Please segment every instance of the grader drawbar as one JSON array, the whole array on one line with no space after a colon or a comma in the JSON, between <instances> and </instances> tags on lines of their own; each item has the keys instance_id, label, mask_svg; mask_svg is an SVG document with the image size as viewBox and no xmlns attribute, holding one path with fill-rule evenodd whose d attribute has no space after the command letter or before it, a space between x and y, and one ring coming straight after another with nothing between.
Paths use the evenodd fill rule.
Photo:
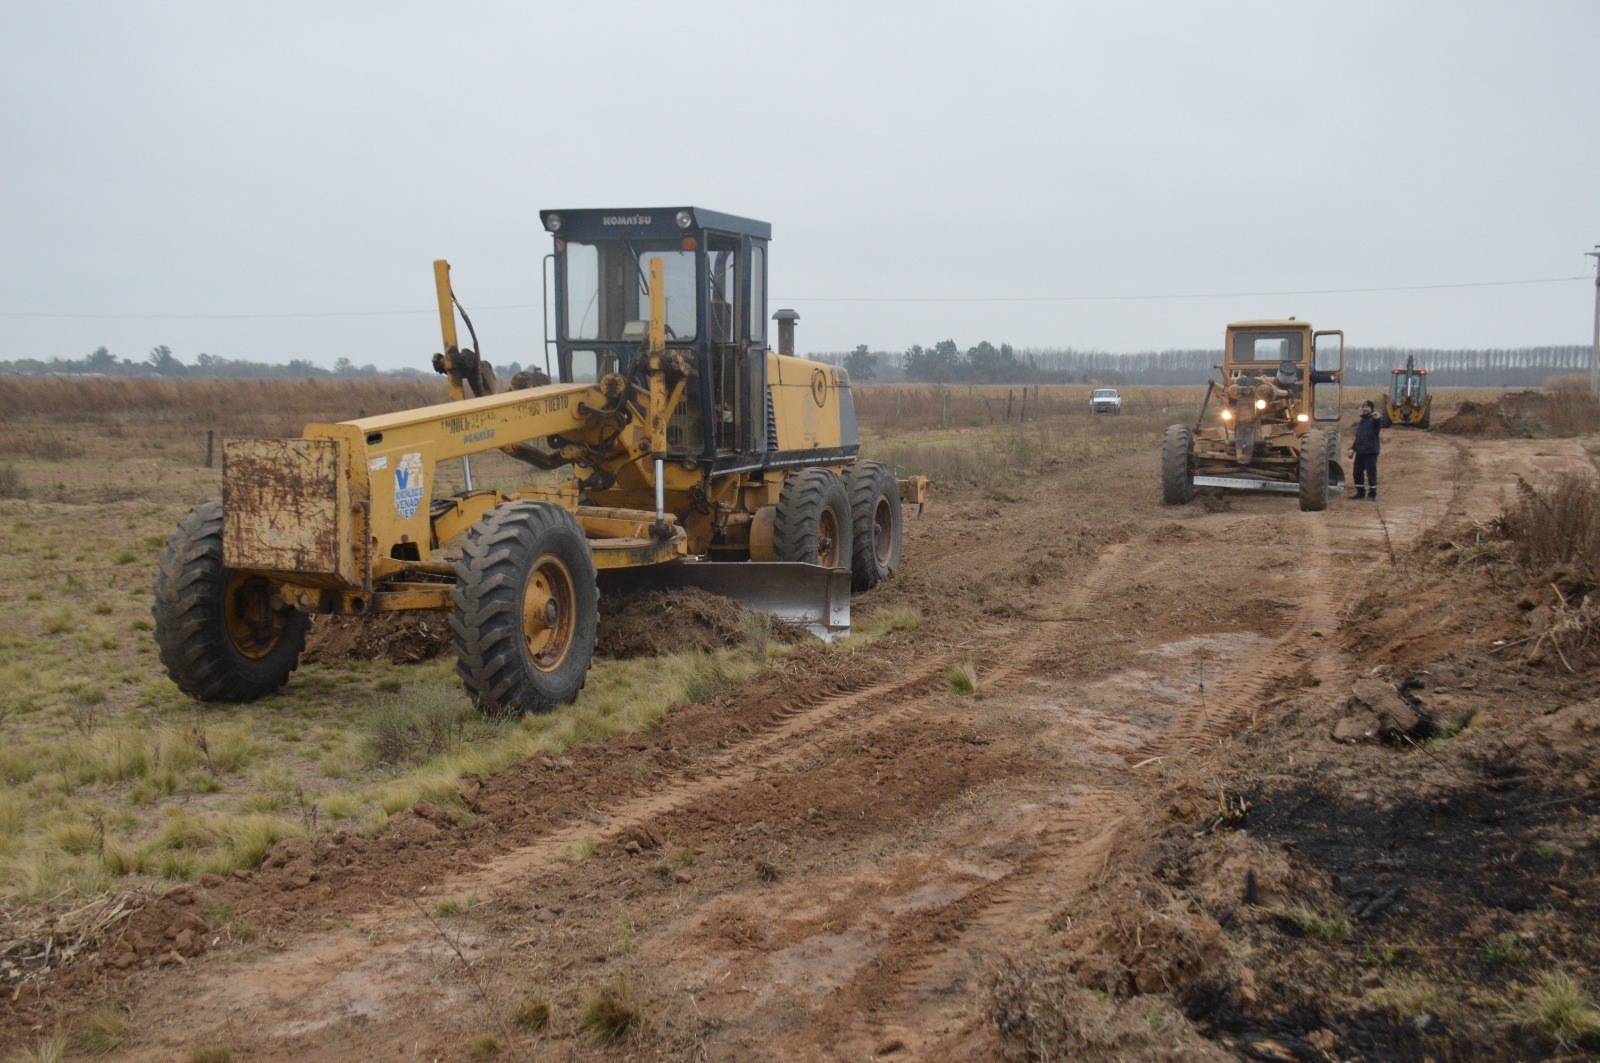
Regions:
<instances>
[{"instance_id":1,"label":"grader drawbar","mask_svg":"<svg viewBox=\"0 0 1600 1063\"><path fill-rule=\"evenodd\" d=\"M1163 502L1174 505L1191 502L1196 487L1298 494L1301 510L1325 510L1329 495L1343 492L1345 483L1338 426L1341 403L1343 332L1336 330L1315 331L1310 324L1293 319L1239 322L1227 325L1223 364L1216 366L1221 378L1210 382L1195 425L1174 424L1165 431L1161 462Z\"/></svg>"},{"instance_id":2,"label":"grader drawbar","mask_svg":"<svg viewBox=\"0 0 1600 1063\"><path fill-rule=\"evenodd\" d=\"M793 311L779 311L778 352L767 345L766 278L769 225L691 207L621 211L545 211L555 334L546 340L546 371L521 372L502 391L490 364L457 343L456 304L445 262L434 263L444 349L433 363L449 380L451 402L397 413L305 428L302 438L224 442L222 498L195 507L168 541L155 582L155 633L163 664L180 689L205 701L251 701L281 688L299 661L312 614L362 615L411 610L448 611L458 671L478 708L493 715L548 711L579 696L594 654L601 589L696 586L829 635L849 630L849 595L893 576L901 562L902 502L923 503L926 479L897 480L888 466L861 460L849 380L843 369L793 356ZM539 482L510 491L474 488L471 457L496 449L545 472ZM439 467L462 461L464 491L437 493Z\"/></svg>"}]
</instances>

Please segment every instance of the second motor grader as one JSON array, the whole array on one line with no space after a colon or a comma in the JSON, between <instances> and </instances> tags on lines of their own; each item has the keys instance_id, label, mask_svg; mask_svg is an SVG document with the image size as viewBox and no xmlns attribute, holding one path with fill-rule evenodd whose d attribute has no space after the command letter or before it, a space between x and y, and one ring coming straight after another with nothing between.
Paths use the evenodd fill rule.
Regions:
<instances>
[{"instance_id":1,"label":"second motor grader","mask_svg":"<svg viewBox=\"0 0 1600 1063\"><path fill-rule=\"evenodd\" d=\"M1339 414L1341 401L1343 332L1336 330L1315 331L1310 324L1292 319L1237 322L1226 326L1224 362L1216 367L1221 378L1210 383L1196 423L1171 425L1165 433L1162 455L1163 502L1178 505L1192 500L1196 486L1299 494L1301 510L1324 510L1330 493L1343 492L1345 477L1340 463Z\"/></svg>"}]
</instances>

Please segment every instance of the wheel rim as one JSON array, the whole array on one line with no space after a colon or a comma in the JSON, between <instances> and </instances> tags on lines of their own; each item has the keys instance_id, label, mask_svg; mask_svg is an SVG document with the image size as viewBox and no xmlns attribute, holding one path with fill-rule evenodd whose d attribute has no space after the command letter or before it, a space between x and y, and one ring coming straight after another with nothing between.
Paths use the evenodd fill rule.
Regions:
<instances>
[{"instance_id":1,"label":"wheel rim","mask_svg":"<svg viewBox=\"0 0 1600 1063\"><path fill-rule=\"evenodd\" d=\"M891 559L893 526L893 515L887 497L880 496L874 510L872 527L873 535L873 552L879 568L887 567Z\"/></svg>"},{"instance_id":2,"label":"wheel rim","mask_svg":"<svg viewBox=\"0 0 1600 1063\"><path fill-rule=\"evenodd\" d=\"M281 639L287 623L285 611L274 606L271 582L263 578L242 574L230 574L224 599L224 620L231 641L238 652L251 659L260 659L271 653Z\"/></svg>"},{"instance_id":3,"label":"wheel rim","mask_svg":"<svg viewBox=\"0 0 1600 1063\"><path fill-rule=\"evenodd\" d=\"M573 578L565 563L553 555L545 554L535 562L525 592L523 606L523 625L528 650L534 666L542 671L554 671L564 662L573 643L576 593Z\"/></svg>"},{"instance_id":4,"label":"wheel rim","mask_svg":"<svg viewBox=\"0 0 1600 1063\"><path fill-rule=\"evenodd\" d=\"M830 568L838 567L839 555L838 547L839 537L839 521L836 513L830 508L825 508L819 518L817 533L817 563L823 567Z\"/></svg>"}]
</instances>

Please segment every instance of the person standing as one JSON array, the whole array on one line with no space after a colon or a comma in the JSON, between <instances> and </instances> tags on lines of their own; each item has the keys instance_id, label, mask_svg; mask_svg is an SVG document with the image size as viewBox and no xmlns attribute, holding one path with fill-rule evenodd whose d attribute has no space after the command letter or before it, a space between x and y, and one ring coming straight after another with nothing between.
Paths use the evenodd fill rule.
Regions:
<instances>
[{"instance_id":1,"label":"person standing","mask_svg":"<svg viewBox=\"0 0 1600 1063\"><path fill-rule=\"evenodd\" d=\"M1368 498L1376 502L1378 487L1377 465L1380 448L1380 422L1376 416L1373 401L1362 402L1360 418L1356 425L1354 442L1349 454L1354 458L1353 478L1355 485L1355 499Z\"/></svg>"}]
</instances>

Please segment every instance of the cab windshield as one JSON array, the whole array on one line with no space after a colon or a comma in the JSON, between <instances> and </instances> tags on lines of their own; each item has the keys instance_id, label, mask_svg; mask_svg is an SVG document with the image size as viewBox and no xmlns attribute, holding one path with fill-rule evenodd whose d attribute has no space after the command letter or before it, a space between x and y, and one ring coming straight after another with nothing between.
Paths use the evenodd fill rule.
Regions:
<instances>
[{"instance_id":1,"label":"cab windshield","mask_svg":"<svg viewBox=\"0 0 1600 1063\"><path fill-rule=\"evenodd\" d=\"M611 341L640 338L640 325L649 319L649 260L657 258L663 261L666 328L667 340L692 340L696 336L695 254L673 241L603 241L592 243L568 241L563 252L565 284L565 339Z\"/></svg>"},{"instance_id":2,"label":"cab windshield","mask_svg":"<svg viewBox=\"0 0 1600 1063\"><path fill-rule=\"evenodd\" d=\"M1420 401L1426 394L1426 377L1419 374L1398 373L1394 375L1392 380L1391 397L1394 401L1399 402L1408 397Z\"/></svg>"},{"instance_id":3,"label":"cab windshield","mask_svg":"<svg viewBox=\"0 0 1600 1063\"><path fill-rule=\"evenodd\" d=\"M1298 332L1285 333L1236 333L1233 340L1233 362L1268 362L1277 363L1285 361L1300 362L1303 357L1303 335Z\"/></svg>"}]
</instances>

